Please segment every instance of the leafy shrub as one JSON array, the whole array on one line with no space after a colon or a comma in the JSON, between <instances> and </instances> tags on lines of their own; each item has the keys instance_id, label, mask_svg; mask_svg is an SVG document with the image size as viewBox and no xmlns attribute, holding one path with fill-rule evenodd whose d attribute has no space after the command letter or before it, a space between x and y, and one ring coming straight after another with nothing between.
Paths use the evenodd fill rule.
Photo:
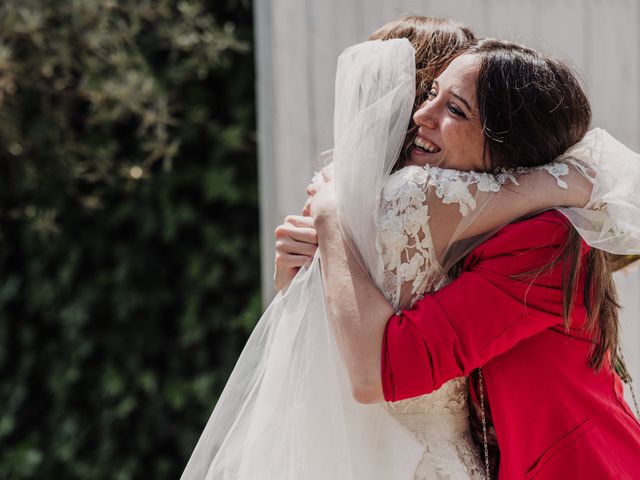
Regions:
<instances>
[{"instance_id":1,"label":"leafy shrub","mask_svg":"<svg viewBox=\"0 0 640 480\"><path fill-rule=\"evenodd\" d=\"M178 478L260 310L257 179L255 136L251 7L249 1L161 0L3 0L0 10L0 336L0 478L81 479Z\"/></svg>"}]
</instances>

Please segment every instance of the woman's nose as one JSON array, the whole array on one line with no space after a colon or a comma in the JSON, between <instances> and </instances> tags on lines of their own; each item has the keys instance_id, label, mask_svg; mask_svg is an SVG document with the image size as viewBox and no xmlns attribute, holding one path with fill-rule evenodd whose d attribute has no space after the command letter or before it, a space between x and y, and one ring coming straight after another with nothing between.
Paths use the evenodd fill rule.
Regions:
<instances>
[{"instance_id":1,"label":"woman's nose","mask_svg":"<svg viewBox=\"0 0 640 480\"><path fill-rule=\"evenodd\" d=\"M433 105L434 102L427 101L417 109L413 116L413 120L415 124L419 126L423 126L427 128L434 128L437 126L437 122Z\"/></svg>"}]
</instances>

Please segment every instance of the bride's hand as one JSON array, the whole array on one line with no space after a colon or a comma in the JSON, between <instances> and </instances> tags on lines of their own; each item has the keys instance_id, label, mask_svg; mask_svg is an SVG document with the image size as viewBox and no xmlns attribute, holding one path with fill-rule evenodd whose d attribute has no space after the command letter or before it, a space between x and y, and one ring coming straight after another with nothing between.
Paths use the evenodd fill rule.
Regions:
<instances>
[{"instance_id":1,"label":"bride's hand","mask_svg":"<svg viewBox=\"0 0 640 480\"><path fill-rule=\"evenodd\" d=\"M311 201L315 194L329 181L333 180L333 164L329 164L315 174L306 190L308 197L302 212L302 216L292 215L286 217L284 223L278 226L275 230L276 249L275 260L274 287L278 292L292 280L300 269L311 261L316 252L318 241L313 219L311 215Z\"/></svg>"},{"instance_id":2,"label":"bride's hand","mask_svg":"<svg viewBox=\"0 0 640 480\"><path fill-rule=\"evenodd\" d=\"M336 218L337 208L335 194L335 185L333 180L328 180L318 187L317 191L315 193L310 199L310 214L314 220L314 224L319 220L328 219L332 220Z\"/></svg>"},{"instance_id":3,"label":"bride's hand","mask_svg":"<svg viewBox=\"0 0 640 480\"><path fill-rule=\"evenodd\" d=\"M291 215L286 217L284 223L278 226L275 230L276 247L275 264L274 284L276 291L279 291L293 279L300 268L310 262L315 254L317 247L317 235L313 223L313 219L309 216L301 216Z\"/></svg>"},{"instance_id":4,"label":"bride's hand","mask_svg":"<svg viewBox=\"0 0 640 480\"><path fill-rule=\"evenodd\" d=\"M323 168L318 172L316 172L311 181L307 187L306 192L308 196L302 211L302 216L311 216L310 207L312 198L322 186L327 182L333 180L334 174L334 170L333 163L330 163Z\"/></svg>"}]
</instances>

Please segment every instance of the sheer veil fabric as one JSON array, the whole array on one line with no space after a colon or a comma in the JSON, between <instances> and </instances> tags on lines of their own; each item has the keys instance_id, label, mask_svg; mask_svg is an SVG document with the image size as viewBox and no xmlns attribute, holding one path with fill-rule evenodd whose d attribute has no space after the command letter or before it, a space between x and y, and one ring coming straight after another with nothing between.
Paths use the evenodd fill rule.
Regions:
<instances>
[{"instance_id":1,"label":"sheer veil fabric","mask_svg":"<svg viewBox=\"0 0 640 480\"><path fill-rule=\"evenodd\" d=\"M571 148L557 160L561 162L569 162L578 166L593 184L590 200L583 208L559 208L558 210L568 218L588 245L611 253L625 255L640 254L640 155L628 148L602 129L596 128L587 133L582 141Z\"/></svg>"},{"instance_id":2,"label":"sheer veil fabric","mask_svg":"<svg viewBox=\"0 0 640 480\"><path fill-rule=\"evenodd\" d=\"M412 478L422 453L421 445L379 405L361 405L353 400L348 376L328 326L319 260L317 255L309 267L299 272L284 294L279 294L264 313L246 345L228 382L182 475L181 479L252 480L258 479L297 480L339 479L344 480L389 480ZM346 230L353 238L367 262L375 265L374 276L381 273L381 262L375 252L374 217L382 183L398 155L409 123L415 92L414 49L407 40L371 41L349 48L340 56L336 82L335 139L333 155L339 212Z\"/></svg>"}]
</instances>

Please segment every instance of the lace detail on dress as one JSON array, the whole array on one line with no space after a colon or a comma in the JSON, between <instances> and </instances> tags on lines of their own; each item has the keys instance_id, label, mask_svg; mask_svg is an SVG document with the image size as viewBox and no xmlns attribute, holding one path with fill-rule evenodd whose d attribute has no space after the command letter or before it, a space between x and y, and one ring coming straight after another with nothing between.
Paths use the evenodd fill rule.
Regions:
<instances>
[{"instance_id":1,"label":"lace detail on dress","mask_svg":"<svg viewBox=\"0 0 640 480\"><path fill-rule=\"evenodd\" d=\"M388 402L388 407L391 412L399 414L409 414L421 412L435 412L439 414L447 413L452 414L458 414L461 412L467 412L467 380L464 376L446 383L439 389L430 394L416 397L397 402Z\"/></svg>"},{"instance_id":2,"label":"lace detail on dress","mask_svg":"<svg viewBox=\"0 0 640 480\"><path fill-rule=\"evenodd\" d=\"M584 167L573 160L566 160L562 162L555 162L535 167L519 167L515 169L502 169L498 170L497 174L500 175L504 173L511 176L526 174L532 171L539 170L544 170L556 179L557 184L560 188L567 189L568 187L567 183L559 177L569 174L569 167L568 163L574 164L580 171L583 171ZM517 183L514 177L514 183Z\"/></svg>"},{"instance_id":3,"label":"lace detail on dress","mask_svg":"<svg viewBox=\"0 0 640 480\"><path fill-rule=\"evenodd\" d=\"M437 262L428 225L429 219L429 211L426 202L426 185L429 180L429 171L419 168L405 168L392 175L384 188L381 209L382 214L379 219L377 240L382 256L385 272L384 291L394 308L399 308L400 290L403 283L411 282L411 293L422 292L442 274Z\"/></svg>"},{"instance_id":4,"label":"lace detail on dress","mask_svg":"<svg viewBox=\"0 0 640 480\"><path fill-rule=\"evenodd\" d=\"M424 454L415 471L413 480L451 479L460 480L479 480L483 478L483 464L475 447L471 436L467 403L467 378L457 378L446 383L438 390L430 394L387 404L387 408L397 421L407 428L423 446Z\"/></svg>"},{"instance_id":5,"label":"lace detail on dress","mask_svg":"<svg viewBox=\"0 0 640 480\"><path fill-rule=\"evenodd\" d=\"M569 165L563 161L530 168L501 169L493 173L472 171L466 172L429 166L410 166L399 170L390 176L384 187L381 200L377 242L382 256L385 273L383 289L395 309L399 308L401 288L407 284L411 285L411 305L426 291L441 287L445 275L437 259L429 226L430 217L427 193L430 189L444 205L458 204L459 213L463 218L476 208L475 191L488 192L497 192L507 183L519 185L517 177L536 170L544 170L556 179L557 185L565 190L569 185L559 177L569 174Z\"/></svg>"}]
</instances>

